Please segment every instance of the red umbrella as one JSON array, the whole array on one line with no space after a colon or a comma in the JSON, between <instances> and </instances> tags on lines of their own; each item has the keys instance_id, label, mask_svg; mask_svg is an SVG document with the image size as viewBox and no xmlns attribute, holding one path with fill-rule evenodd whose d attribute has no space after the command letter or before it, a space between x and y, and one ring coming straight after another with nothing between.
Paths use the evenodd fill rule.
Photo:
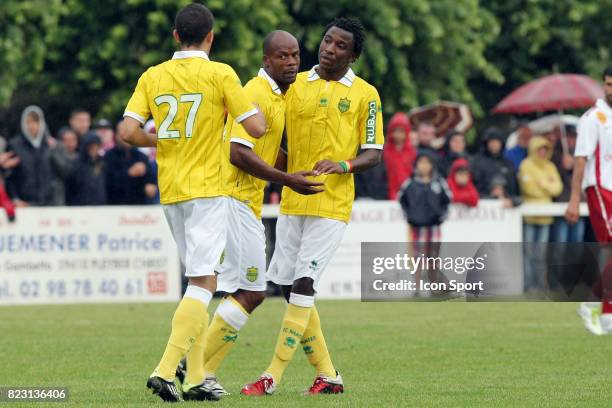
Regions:
<instances>
[{"instance_id":1,"label":"red umbrella","mask_svg":"<svg viewBox=\"0 0 612 408\"><path fill-rule=\"evenodd\" d=\"M492 113L505 113L522 114L547 111L558 111L568 109L578 109L592 106L598 98L604 97L601 86L591 78L585 75L571 74L554 74L530 82L520 87L507 96L493 108Z\"/></svg>"}]
</instances>

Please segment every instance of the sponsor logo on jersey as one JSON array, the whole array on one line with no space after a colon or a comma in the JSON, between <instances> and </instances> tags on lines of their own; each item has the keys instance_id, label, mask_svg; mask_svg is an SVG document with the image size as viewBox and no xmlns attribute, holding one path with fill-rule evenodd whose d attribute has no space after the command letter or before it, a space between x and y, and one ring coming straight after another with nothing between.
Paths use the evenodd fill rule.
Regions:
<instances>
[{"instance_id":1,"label":"sponsor logo on jersey","mask_svg":"<svg viewBox=\"0 0 612 408\"><path fill-rule=\"evenodd\" d=\"M368 113L366 125L366 144L375 144L376 128L376 116L378 109L377 105L375 100L368 102Z\"/></svg>"}]
</instances>

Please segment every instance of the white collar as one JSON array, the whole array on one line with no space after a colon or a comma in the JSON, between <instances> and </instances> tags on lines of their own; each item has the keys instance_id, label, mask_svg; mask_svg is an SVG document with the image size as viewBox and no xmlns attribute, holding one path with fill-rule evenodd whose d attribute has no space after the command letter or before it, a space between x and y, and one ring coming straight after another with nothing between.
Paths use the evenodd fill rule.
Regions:
<instances>
[{"instance_id":1,"label":"white collar","mask_svg":"<svg viewBox=\"0 0 612 408\"><path fill-rule=\"evenodd\" d=\"M280 88L277 84L274 79L269 76L265 69L261 68L260 69L258 73L258 76L266 79L270 85L272 90L275 94L280 95L282 92Z\"/></svg>"},{"instance_id":2,"label":"white collar","mask_svg":"<svg viewBox=\"0 0 612 408\"><path fill-rule=\"evenodd\" d=\"M347 72L346 73L338 82L348 87L351 87L353 83L355 78L355 74L351 68L349 67ZM319 65L315 65L309 72L308 77L308 82L313 81L319 79L320 79L319 75L317 74L316 69Z\"/></svg>"},{"instance_id":3,"label":"white collar","mask_svg":"<svg viewBox=\"0 0 612 408\"><path fill-rule=\"evenodd\" d=\"M604 111L607 115L611 115L612 117L612 109L605 100L600 98L601 99L597 99L596 103L596 107Z\"/></svg>"},{"instance_id":4,"label":"white collar","mask_svg":"<svg viewBox=\"0 0 612 408\"><path fill-rule=\"evenodd\" d=\"M197 57L202 58L206 60L210 60L206 52L201 50L186 50L184 51L177 51L173 54L173 58L171 59L183 59Z\"/></svg>"}]
</instances>

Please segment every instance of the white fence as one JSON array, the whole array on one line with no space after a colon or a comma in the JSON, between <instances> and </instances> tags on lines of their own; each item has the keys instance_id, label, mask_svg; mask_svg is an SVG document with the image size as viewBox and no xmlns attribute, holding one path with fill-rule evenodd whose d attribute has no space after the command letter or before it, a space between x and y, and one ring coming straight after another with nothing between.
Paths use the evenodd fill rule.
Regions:
<instances>
[{"instance_id":1,"label":"white fence","mask_svg":"<svg viewBox=\"0 0 612 408\"><path fill-rule=\"evenodd\" d=\"M118 207L99 207L27 208L18 210L16 223L10 224L0 211L0 304L42 304L59 303L176 301L180 296L180 269L176 249L160 208L156 206L122 206ZM400 242L408 240L408 230L397 202L381 201L357 201L342 243L320 282L318 296L322 298L358 298L360 294L360 251L362 242ZM482 200L478 207L470 209L462 206L452 206L447 220L442 227L443 242L521 242L523 215L561 215L565 212L566 204L528 205L512 209L503 209L497 201ZM275 218L278 213L278 206L266 205L263 211L263 218ZM587 215L587 209L583 203L580 214Z\"/></svg>"}]
</instances>

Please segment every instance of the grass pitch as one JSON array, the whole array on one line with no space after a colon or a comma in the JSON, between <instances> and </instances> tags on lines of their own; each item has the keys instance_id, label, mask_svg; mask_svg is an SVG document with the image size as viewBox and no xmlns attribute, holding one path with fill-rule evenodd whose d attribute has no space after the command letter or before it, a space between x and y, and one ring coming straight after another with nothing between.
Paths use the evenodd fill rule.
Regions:
<instances>
[{"instance_id":1,"label":"grass pitch","mask_svg":"<svg viewBox=\"0 0 612 408\"><path fill-rule=\"evenodd\" d=\"M363 303L355 301L317 301L332 359L345 380L345 395L304 397L299 394L313 382L314 372L299 349L274 397L242 398L238 393L242 385L255 379L270 361L284 307L281 299L270 299L263 304L240 333L237 343L218 374L222 383L232 394L214 406L284 407L319 406L350 407L445 407L610 406L612 399L612 337L594 337L586 332L575 311L577 305L566 303ZM69 403L6 403L7 407L75 406L132 407L164 404L145 389L146 379L162 354L169 331L174 304L94 305L0 307L0 386L66 386L71 390ZM191 402L187 405L213 403Z\"/></svg>"}]
</instances>

